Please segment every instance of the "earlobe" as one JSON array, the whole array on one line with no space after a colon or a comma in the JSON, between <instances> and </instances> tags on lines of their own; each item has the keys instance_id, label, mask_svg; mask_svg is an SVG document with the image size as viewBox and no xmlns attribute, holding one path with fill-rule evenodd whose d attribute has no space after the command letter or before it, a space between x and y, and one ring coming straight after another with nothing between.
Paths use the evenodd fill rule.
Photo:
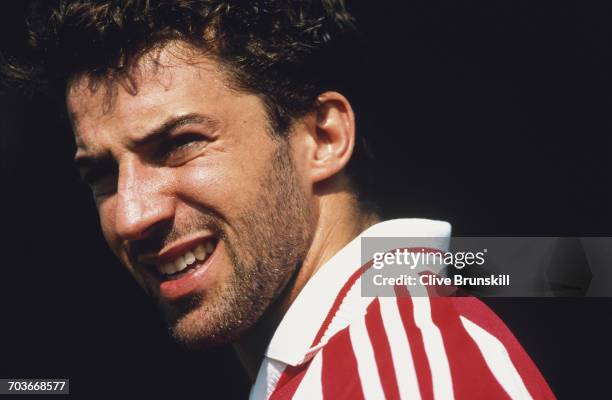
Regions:
<instances>
[{"instance_id":1,"label":"earlobe","mask_svg":"<svg viewBox=\"0 0 612 400\"><path fill-rule=\"evenodd\" d=\"M355 120L352 108L348 100L341 94L337 92L325 92L318 97L316 123L314 135L316 149L311 160L311 176L314 183L327 179L339 173L348 163L352 154L355 142Z\"/></svg>"}]
</instances>

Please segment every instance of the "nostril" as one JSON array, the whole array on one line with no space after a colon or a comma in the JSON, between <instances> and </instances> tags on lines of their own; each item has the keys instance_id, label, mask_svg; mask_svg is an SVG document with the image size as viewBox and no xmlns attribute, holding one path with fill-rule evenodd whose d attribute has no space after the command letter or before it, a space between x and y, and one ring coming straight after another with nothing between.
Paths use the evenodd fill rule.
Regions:
<instances>
[{"instance_id":1,"label":"nostril","mask_svg":"<svg viewBox=\"0 0 612 400\"><path fill-rule=\"evenodd\" d=\"M156 254L167 242L172 230L172 221L165 220L157 223L148 228L146 231L141 233L138 238L126 241L128 252L134 259L140 262L139 258L145 255Z\"/></svg>"}]
</instances>

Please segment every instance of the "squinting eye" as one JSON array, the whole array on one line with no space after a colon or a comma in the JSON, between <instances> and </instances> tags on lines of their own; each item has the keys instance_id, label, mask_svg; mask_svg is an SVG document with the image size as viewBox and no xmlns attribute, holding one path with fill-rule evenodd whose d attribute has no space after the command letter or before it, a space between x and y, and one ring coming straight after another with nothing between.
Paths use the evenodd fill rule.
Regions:
<instances>
[{"instance_id":1,"label":"squinting eye","mask_svg":"<svg viewBox=\"0 0 612 400\"><path fill-rule=\"evenodd\" d=\"M116 166L112 165L112 166L92 168L85 171L81 172L81 177L82 181L86 183L93 191L97 187L101 186L108 187L110 182L116 181L116 177L117 173Z\"/></svg>"},{"instance_id":2,"label":"squinting eye","mask_svg":"<svg viewBox=\"0 0 612 400\"><path fill-rule=\"evenodd\" d=\"M175 138L170 141L170 150L172 151L186 146L190 144L201 140L201 136L194 134L184 134L186 135L182 135Z\"/></svg>"},{"instance_id":3,"label":"squinting eye","mask_svg":"<svg viewBox=\"0 0 612 400\"><path fill-rule=\"evenodd\" d=\"M90 185L91 189L93 193L95 198L102 198L113 194L117 189L117 180L115 175L109 175L99 179L95 182Z\"/></svg>"},{"instance_id":4,"label":"squinting eye","mask_svg":"<svg viewBox=\"0 0 612 400\"><path fill-rule=\"evenodd\" d=\"M169 140L161 146L159 157L160 161L173 161L177 162L189 155L189 151L201 148L201 145L205 142L205 138L201 135L197 134L184 134Z\"/></svg>"}]
</instances>

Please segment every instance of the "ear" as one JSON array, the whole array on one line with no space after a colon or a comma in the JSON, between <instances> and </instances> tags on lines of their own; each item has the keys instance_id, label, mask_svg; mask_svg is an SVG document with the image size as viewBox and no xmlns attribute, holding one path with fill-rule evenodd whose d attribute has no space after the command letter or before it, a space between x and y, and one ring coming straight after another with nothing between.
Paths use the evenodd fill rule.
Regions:
<instances>
[{"instance_id":1,"label":"ear","mask_svg":"<svg viewBox=\"0 0 612 400\"><path fill-rule=\"evenodd\" d=\"M337 92L326 92L317 97L316 120L313 127L310 131L310 138L312 149L308 162L312 184L329 178L340 172L348 163L352 155L355 143L355 119L353 110L348 100L341 94Z\"/></svg>"}]
</instances>

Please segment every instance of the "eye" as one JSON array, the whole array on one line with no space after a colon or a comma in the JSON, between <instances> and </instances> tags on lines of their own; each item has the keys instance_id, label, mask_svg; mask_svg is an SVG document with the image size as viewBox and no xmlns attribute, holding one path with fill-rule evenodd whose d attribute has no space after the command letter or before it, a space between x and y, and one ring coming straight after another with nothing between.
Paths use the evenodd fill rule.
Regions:
<instances>
[{"instance_id":1,"label":"eye","mask_svg":"<svg viewBox=\"0 0 612 400\"><path fill-rule=\"evenodd\" d=\"M111 194L115 192L117 187L117 172L113 170L107 170L105 171L93 171L83 177L83 179L89 186L92 192L96 198L106 196Z\"/></svg>"},{"instance_id":2,"label":"eye","mask_svg":"<svg viewBox=\"0 0 612 400\"><path fill-rule=\"evenodd\" d=\"M117 170L116 165L108 163L96 163L89 168L82 169L80 172L83 183L84 182L88 185L96 197L113 193L116 189Z\"/></svg>"},{"instance_id":3,"label":"eye","mask_svg":"<svg viewBox=\"0 0 612 400\"><path fill-rule=\"evenodd\" d=\"M201 137L199 135L195 134L183 134L183 135L176 137L171 140L170 139L170 144L171 150L179 149L183 147L187 146L193 143L200 141Z\"/></svg>"},{"instance_id":4,"label":"eye","mask_svg":"<svg viewBox=\"0 0 612 400\"><path fill-rule=\"evenodd\" d=\"M107 175L99 179L94 183L90 185L92 192L96 198L101 198L109 196L115 193L117 189L117 180L116 175Z\"/></svg>"},{"instance_id":5,"label":"eye","mask_svg":"<svg viewBox=\"0 0 612 400\"><path fill-rule=\"evenodd\" d=\"M195 133L187 133L169 139L161 145L160 149L156 158L160 161L172 164L177 164L183 162L189 161L191 155L195 155L206 143L206 138L199 134Z\"/></svg>"}]
</instances>

